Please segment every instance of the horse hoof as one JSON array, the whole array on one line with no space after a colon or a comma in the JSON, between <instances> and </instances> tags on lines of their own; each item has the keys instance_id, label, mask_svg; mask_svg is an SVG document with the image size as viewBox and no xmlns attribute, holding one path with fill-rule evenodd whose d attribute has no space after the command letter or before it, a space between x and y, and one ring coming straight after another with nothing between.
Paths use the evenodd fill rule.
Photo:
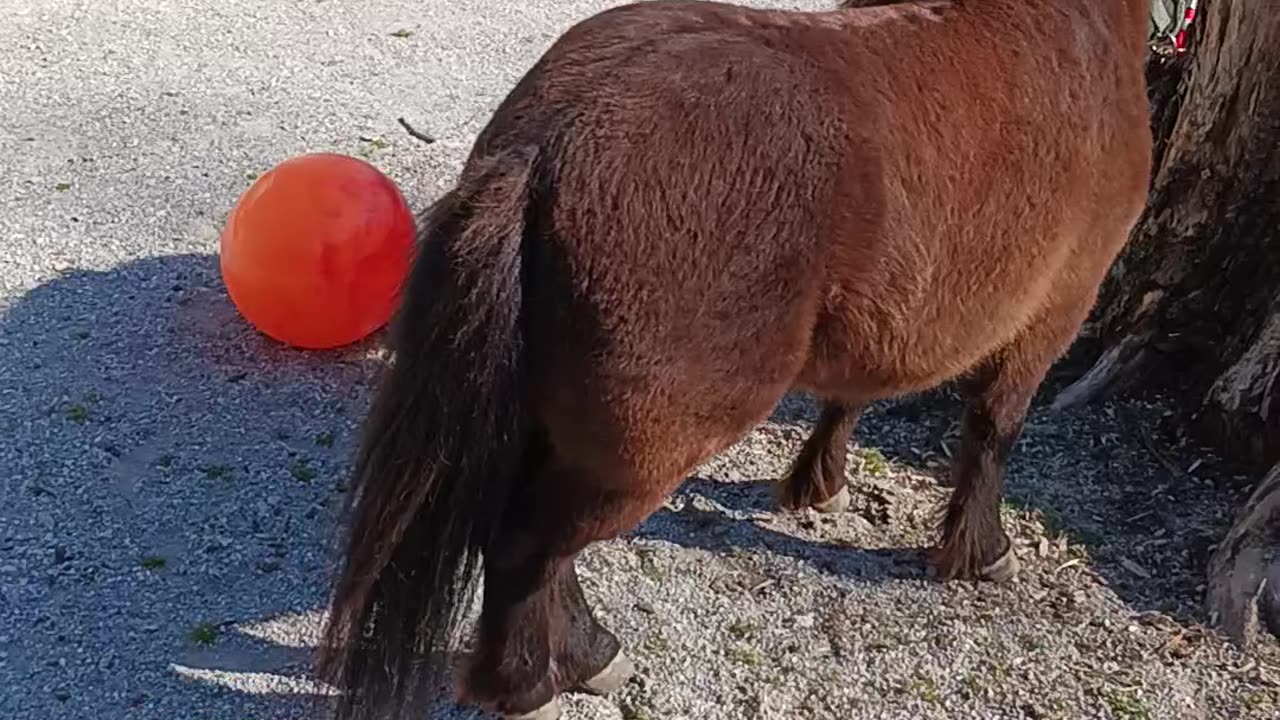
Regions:
<instances>
[{"instance_id":1,"label":"horse hoof","mask_svg":"<svg viewBox=\"0 0 1280 720\"><path fill-rule=\"evenodd\" d=\"M599 673L584 683L583 687L586 691L598 695L606 695L620 690L635 673L635 666L625 653L620 650L613 660Z\"/></svg>"},{"instance_id":2,"label":"horse hoof","mask_svg":"<svg viewBox=\"0 0 1280 720\"><path fill-rule=\"evenodd\" d=\"M847 486L843 486L837 493L837 494L826 500L814 503L812 506L815 511L822 514L838 514L847 511L851 504L851 494Z\"/></svg>"},{"instance_id":3,"label":"horse hoof","mask_svg":"<svg viewBox=\"0 0 1280 720\"><path fill-rule=\"evenodd\" d=\"M1020 570L1020 563L1014 551L1012 542L1001 557L980 570L979 575L982 579L998 583L1005 582L1017 576Z\"/></svg>"},{"instance_id":4,"label":"horse hoof","mask_svg":"<svg viewBox=\"0 0 1280 720\"><path fill-rule=\"evenodd\" d=\"M503 720L559 720L562 714L562 708L559 698L555 698L534 711L522 714L503 714Z\"/></svg>"}]
</instances>

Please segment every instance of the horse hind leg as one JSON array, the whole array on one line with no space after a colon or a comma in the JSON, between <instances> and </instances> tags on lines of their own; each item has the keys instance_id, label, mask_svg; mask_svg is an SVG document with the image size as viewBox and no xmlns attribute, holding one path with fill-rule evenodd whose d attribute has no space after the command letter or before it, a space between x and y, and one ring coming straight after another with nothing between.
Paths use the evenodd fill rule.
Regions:
<instances>
[{"instance_id":1,"label":"horse hind leg","mask_svg":"<svg viewBox=\"0 0 1280 720\"><path fill-rule=\"evenodd\" d=\"M561 595L565 603L569 621L556 655L558 659L558 674L564 678L568 687L599 695L607 695L617 691L634 675L635 667L623 650L621 643L615 635L601 625L595 617L578 580L575 563L571 562L566 572L562 574Z\"/></svg>"},{"instance_id":2,"label":"horse hind leg","mask_svg":"<svg viewBox=\"0 0 1280 720\"><path fill-rule=\"evenodd\" d=\"M1084 301L1064 304L1042 315L1023 336L988 360L967 382L968 403L963 415L961 444L951 469L954 490L942 518L940 544L932 551L930 561L937 574L944 579L965 578L1002 582L1013 578L1019 572L1019 562L999 517L1006 465L1022 429L1030 402L1053 362L1067 349L1090 305Z\"/></svg>"},{"instance_id":3,"label":"horse hind leg","mask_svg":"<svg viewBox=\"0 0 1280 720\"><path fill-rule=\"evenodd\" d=\"M1018 572L1018 563L1009 538L1003 528L999 514L1005 468L1010 452L1018 437L1035 384L1028 378L1013 379L999 367L983 370L980 389L970 398L964 413L961 444L951 470L954 489L941 524L941 541L931 554L931 563L939 576L945 579L963 578L1002 581L1010 579Z\"/></svg>"},{"instance_id":4,"label":"horse hind leg","mask_svg":"<svg viewBox=\"0 0 1280 720\"><path fill-rule=\"evenodd\" d=\"M463 697L501 713L506 720L555 720L561 716L560 691L579 690L604 695L620 689L634 672L634 666L623 651L621 642L595 619L578 582L574 558L543 556L486 572L486 597L481 634L481 650L470 668Z\"/></svg>"},{"instance_id":5,"label":"horse hind leg","mask_svg":"<svg viewBox=\"0 0 1280 720\"><path fill-rule=\"evenodd\" d=\"M500 713L506 718L526 720L554 720L559 717L558 691L552 677L552 656L549 636L559 610L551 601L551 590L559 581L567 559L547 557L541 554L516 557L517 549L508 544L502 553L491 550L486 557L484 576L484 599L479 630L478 647L459 683L460 700Z\"/></svg>"},{"instance_id":6,"label":"horse hind leg","mask_svg":"<svg viewBox=\"0 0 1280 720\"><path fill-rule=\"evenodd\" d=\"M848 441L864 409L863 405L826 402L814 430L806 441L789 472L778 488L778 505L787 511L811 507L821 513L840 513L848 509L851 501L845 474Z\"/></svg>"},{"instance_id":7,"label":"horse hind leg","mask_svg":"<svg viewBox=\"0 0 1280 720\"><path fill-rule=\"evenodd\" d=\"M560 716L559 693L570 689L608 694L622 686L634 670L618 639L595 619L579 583L574 565L577 554L591 542L610 539L633 527L660 505L670 483L603 483L576 470L548 465L512 498L503 526L486 555L484 604L480 621L478 649L461 681L460 699L500 713L509 720L553 720Z\"/></svg>"}]
</instances>

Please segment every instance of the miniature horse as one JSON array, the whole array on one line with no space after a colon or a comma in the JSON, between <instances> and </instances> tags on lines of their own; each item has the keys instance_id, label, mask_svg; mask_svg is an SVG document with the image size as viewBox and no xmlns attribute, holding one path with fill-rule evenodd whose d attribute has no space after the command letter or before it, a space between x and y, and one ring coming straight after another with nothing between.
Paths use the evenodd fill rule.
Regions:
<instances>
[{"instance_id":1,"label":"miniature horse","mask_svg":"<svg viewBox=\"0 0 1280 720\"><path fill-rule=\"evenodd\" d=\"M456 186L429 209L391 338L393 357L371 408L353 471L346 553L323 643L320 674L339 690L338 717L368 718L403 712L415 687L440 680L481 573L484 591L475 651L458 679L460 699L514 718L556 719L562 690L616 690L632 670L617 638L595 621L576 576L574 558L586 545L626 533L659 507L692 468L739 440L793 387L825 401L820 420L780 490L781 505L838 512L848 503L843 465L848 437L866 404L964 378L969 399L950 499L931 563L944 578L1007 579L1018 567L998 514L1005 464L1037 385L1077 332L1146 198L1150 148L1144 81L1147 0L950 0L813 12L757 10L706 2L648 2L605 11L569 29L518 83L478 138Z\"/></svg>"}]
</instances>

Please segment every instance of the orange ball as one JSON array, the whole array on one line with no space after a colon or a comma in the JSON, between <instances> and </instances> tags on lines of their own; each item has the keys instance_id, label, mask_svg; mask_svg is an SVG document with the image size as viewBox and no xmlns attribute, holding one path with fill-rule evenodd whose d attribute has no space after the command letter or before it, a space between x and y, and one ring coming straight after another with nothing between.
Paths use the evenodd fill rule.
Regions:
<instances>
[{"instance_id":1,"label":"orange ball","mask_svg":"<svg viewBox=\"0 0 1280 720\"><path fill-rule=\"evenodd\" d=\"M355 342L386 324L394 310L414 249L414 220L396 184L369 163L347 156L325 153L304 155L285 161L260 177L241 197L228 219L220 240L220 268L230 298L242 315L261 332L286 344L307 349L333 348Z\"/></svg>"}]
</instances>

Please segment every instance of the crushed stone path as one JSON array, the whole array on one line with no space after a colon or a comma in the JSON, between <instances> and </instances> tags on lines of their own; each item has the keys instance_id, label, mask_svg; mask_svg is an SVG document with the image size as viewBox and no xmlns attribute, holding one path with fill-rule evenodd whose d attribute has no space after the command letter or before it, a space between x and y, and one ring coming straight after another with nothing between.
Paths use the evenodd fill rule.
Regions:
<instances>
[{"instance_id":1,"label":"crushed stone path","mask_svg":"<svg viewBox=\"0 0 1280 720\"><path fill-rule=\"evenodd\" d=\"M227 302L214 255L222 219L252 178L288 157L312 150L366 156L399 182L419 209L451 183L476 133L515 80L572 23L613 3L596 0L368 0L151 0L0 2L0 323L0 716L9 720L267 720L314 717L319 690L305 672L329 573L324 552L377 353L374 341L336 353L302 354L279 349L247 328ZM1248 483L1225 476L1220 462L1177 438L1160 403L1112 404L1057 418L1036 411L1011 467L1005 515L1026 567L1018 581L1003 586L940 584L924 575L918 551L930 544L959 405L946 393L877 407L865 418L849 463L854 506L838 518L773 512L770 483L784 472L816 416L812 403L796 396L729 452L709 463L635 534L592 548L580 563L584 585L602 617L627 643L641 674L615 698L569 697L567 720L837 720L965 718L1258 719L1280 716L1280 663L1274 643L1243 656L1204 629L1200 599L1204 560ZM400 129L399 116L439 140L428 147ZM444 707L432 716L456 719L477 715Z\"/></svg>"}]
</instances>

